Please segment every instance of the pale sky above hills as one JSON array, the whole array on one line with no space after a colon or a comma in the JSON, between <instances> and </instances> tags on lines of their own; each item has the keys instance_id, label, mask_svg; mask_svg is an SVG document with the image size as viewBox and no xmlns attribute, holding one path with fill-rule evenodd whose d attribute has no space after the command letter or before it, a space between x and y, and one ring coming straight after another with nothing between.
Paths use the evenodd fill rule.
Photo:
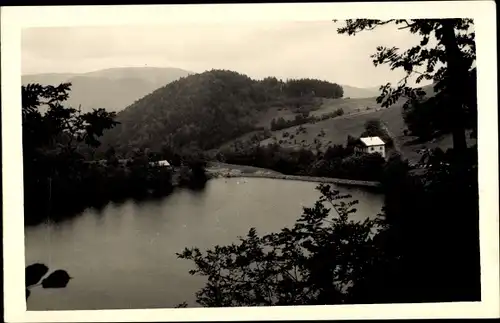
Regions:
<instances>
[{"instance_id":1,"label":"pale sky above hills","mask_svg":"<svg viewBox=\"0 0 500 323\"><path fill-rule=\"evenodd\" d=\"M213 69L227 69L246 74L254 79L273 75L281 79L305 77L317 78L358 87L372 87L399 80L403 75L401 71L392 71L387 67L374 67L370 55L374 53L377 46L395 46L406 49L417 43L418 37L404 30L398 30L393 26L386 26L374 31L367 31L355 36L339 35L335 32L339 25L329 21L324 22L250 23L148 26L48 28L24 29L22 36L22 74L53 73L81 73L113 67L175 67L197 72Z\"/></svg>"}]
</instances>

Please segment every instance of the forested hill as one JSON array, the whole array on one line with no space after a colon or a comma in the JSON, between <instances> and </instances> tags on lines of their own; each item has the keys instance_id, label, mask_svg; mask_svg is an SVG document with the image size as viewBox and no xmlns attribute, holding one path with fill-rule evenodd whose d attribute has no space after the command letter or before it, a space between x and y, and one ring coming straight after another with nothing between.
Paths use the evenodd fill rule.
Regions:
<instances>
[{"instance_id":1,"label":"forested hill","mask_svg":"<svg viewBox=\"0 0 500 323\"><path fill-rule=\"evenodd\" d=\"M228 140L255 129L259 116L266 112L269 108L278 106L291 108L297 111L312 109L317 103L317 98L340 98L343 94L342 86L324 81L305 79L282 81L272 77L261 80L254 80L245 75L225 70L213 70L181 78L158 89L139 100L118 114L117 119L121 124L104 134L102 148L112 146L119 151L129 151L133 148L146 148L158 150L166 146L188 148L211 149Z\"/></svg>"}]
</instances>

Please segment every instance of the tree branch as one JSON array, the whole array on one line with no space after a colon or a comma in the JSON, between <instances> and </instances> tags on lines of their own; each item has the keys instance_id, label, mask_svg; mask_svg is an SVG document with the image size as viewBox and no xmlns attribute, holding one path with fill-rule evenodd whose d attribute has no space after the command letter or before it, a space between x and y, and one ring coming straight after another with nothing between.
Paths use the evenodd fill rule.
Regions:
<instances>
[{"instance_id":1,"label":"tree branch","mask_svg":"<svg viewBox=\"0 0 500 323\"><path fill-rule=\"evenodd\" d=\"M411 24L407 22L409 21L405 20L400 21L403 22L407 25L403 27L399 27L398 30L401 30L411 28L417 25L417 23L413 23Z\"/></svg>"}]
</instances>

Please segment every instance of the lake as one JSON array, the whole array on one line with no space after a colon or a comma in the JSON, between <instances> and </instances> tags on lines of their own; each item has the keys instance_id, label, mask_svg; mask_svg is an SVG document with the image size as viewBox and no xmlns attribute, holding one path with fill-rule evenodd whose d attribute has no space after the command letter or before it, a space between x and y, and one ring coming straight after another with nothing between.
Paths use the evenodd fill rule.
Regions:
<instances>
[{"instance_id":1,"label":"lake","mask_svg":"<svg viewBox=\"0 0 500 323\"><path fill-rule=\"evenodd\" d=\"M191 306L197 306L194 293L204 286L205 278L190 276L187 271L194 268L192 262L178 259L175 254L187 247L199 247L202 251L217 244L229 244L247 233L250 227L256 227L259 234L277 231L286 226L290 227L300 215L303 206L312 206L321 194L315 188L318 184L309 182L255 178L221 178L208 181L204 191L195 191L180 189L160 200L144 202L127 201L121 204L110 204L100 211L89 209L73 219L57 224L44 224L26 228L26 264L40 262L48 265L50 269L66 269L73 278L65 289L48 289L34 288L28 302L28 310L81 310L173 307L185 301ZM342 193L348 193L360 201L355 217L361 220L379 213L383 204L383 196L355 188L341 188Z\"/></svg>"}]
</instances>

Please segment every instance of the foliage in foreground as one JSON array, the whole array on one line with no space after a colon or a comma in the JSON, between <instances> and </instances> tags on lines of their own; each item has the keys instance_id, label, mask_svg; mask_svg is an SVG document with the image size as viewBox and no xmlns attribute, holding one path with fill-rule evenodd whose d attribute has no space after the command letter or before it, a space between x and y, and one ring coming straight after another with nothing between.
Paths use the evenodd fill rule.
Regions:
<instances>
[{"instance_id":1,"label":"foliage in foreground","mask_svg":"<svg viewBox=\"0 0 500 323\"><path fill-rule=\"evenodd\" d=\"M177 257L192 261L196 267L189 273L207 277L207 284L196 294L198 303L206 307L277 305L296 305L460 301L476 301L480 299L480 283L478 213L477 146L467 149L465 156L450 150L444 152L438 149L427 153L421 162L427 166L424 175L411 175L407 162L396 156L391 156L385 170L383 188L386 198L383 213L371 219L356 221L349 218L357 201L343 202L346 197L326 185L319 185L322 196L313 208L305 208L303 213L292 228L261 236L253 229L237 244L217 246L204 252L197 248L187 248ZM332 206L333 215L324 204Z\"/></svg>"},{"instance_id":2,"label":"foliage in foreground","mask_svg":"<svg viewBox=\"0 0 500 323\"><path fill-rule=\"evenodd\" d=\"M406 99L404 106L404 118L411 132L422 139L426 140L444 133L451 133L453 137L453 143L456 151L464 152L467 147L465 129L472 129L474 134L477 130L476 53L474 23L472 19L392 19L386 20L364 19L348 19L336 32L353 36L364 31L369 31L390 24L396 25L399 29L419 36L421 41L404 51L394 46L390 47L378 46L375 54L371 55L375 66L386 65L392 70L399 69L404 71L405 75L393 88L390 82L380 87L381 94L376 101L383 107L389 107L401 99ZM430 97L422 89L409 86L410 80L414 77L417 84L425 80L433 82L434 95Z\"/></svg>"},{"instance_id":3,"label":"foliage in foreground","mask_svg":"<svg viewBox=\"0 0 500 323\"><path fill-rule=\"evenodd\" d=\"M246 237L241 237L239 244L232 244L228 246L217 246L203 254L198 248L185 249L178 258L194 261L196 268L189 274L207 276L208 284L196 294L198 303L208 307L239 306L302 305L334 304L348 302L351 287L369 271L374 263L378 262L382 252L374 242L375 230L384 229L381 220L380 215L373 219L367 219L361 222L350 219L349 215L355 212L354 206L359 202L354 200L348 202L342 201L350 195L342 195L328 185L321 184L317 189L323 194L312 208L304 208L304 212L291 229L286 228L277 233L273 233L258 237L255 227L251 229Z\"/></svg>"},{"instance_id":4,"label":"foliage in foreground","mask_svg":"<svg viewBox=\"0 0 500 323\"><path fill-rule=\"evenodd\" d=\"M173 172L168 168L151 165L151 161L159 160L160 157L140 149L132 151L130 158L124 163L113 147L107 147L104 160L98 161L94 160L95 149L101 145L100 139L104 131L116 125L115 114L100 109L85 113L64 104L69 95L70 84L62 84L58 86L42 86L38 84L30 84L22 87L22 104L25 222L29 225L36 224L48 218L52 220L60 220L80 212L87 207L101 207L110 201L122 201L128 198L143 199L164 196L173 190ZM201 187L207 181L203 165L196 157L179 156L178 167L183 162L186 166L179 181L179 185Z\"/></svg>"},{"instance_id":5,"label":"foliage in foreground","mask_svg":"<svg viewBox=\"0 0 500 323\"><path fill-rule=\"evenodd\" d=\"M25 270L26 299L28 299L31 294L31 289L37 286L42 286L43 289L50 288L65 288L69 282L71 278L68 273L64 270L59 269L54 271L47 276L45 275L49 272L49 268L45 265L40 263L36 263L26 267ZM46 276L43 280L41 279Z\"/></svg>"}]
</instances>

